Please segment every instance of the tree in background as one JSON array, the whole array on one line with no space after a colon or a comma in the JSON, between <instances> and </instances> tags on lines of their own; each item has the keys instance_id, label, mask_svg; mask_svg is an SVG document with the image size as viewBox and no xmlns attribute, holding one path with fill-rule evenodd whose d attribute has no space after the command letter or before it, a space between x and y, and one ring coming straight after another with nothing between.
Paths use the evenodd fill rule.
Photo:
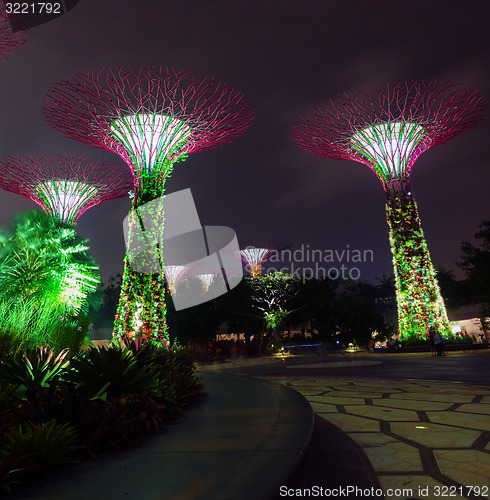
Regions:
<instances>
[{"instance_id":1,"label":"tree in background","mask_svg":"<svg viewBox=\"0 0 490 500\"><path fill-rule=\"evenodd\" d=\"M456 264L465 272L468 279L476 292L486 300L490 300L490 220L485 220L479 226L479 231L475 234L475 238L479 241L479 246L475 246L467 241L464 241L461 245L461 250L463 254L461 263Z\"/></svg>"},{"instance_id":2,"label":"tree in background","mask_svg":"<svg viewBox=\"0 0 490 500\"><path fill-rule=\"evenodd\" d=\"M381 278L375 278L378 283L375 287L376 293L374 304L377 310L382 314L386 321L396 332L397 328L397 309L395 285L394 277L383 274Z\"/></svg>"},{"instance_id":3,"label":"tree in background","mask_svg":"<svg viewBox=\"0 0 490 500\"><path fill-rule=\"evenodd\" d=\"M290 274L277 271L278 272L268 273L250 278L248 281L252 291L252 300L254 308L261 312L269 333L273 333L283 322L288 315L292 312L288 307L292 299L299 291L299 284L297 279Z\"/></svg>"},{"instance_id":4,"label":"tree in background","mask_svg":"<svg viewBox=\"0 0 490 500\"><path fill-rule=\"evenodd\" d=\"M371 338L375 337L377 340L382 341L386 339L391 335L393 330L388 326L382 315L361 296L350 294L341 294L335 296L332 301L327 318L327 325L329 332L336 333L340 336L341 343L356 343L359 345L366 345Z\"/></svg>"},{"instance_id":5,"label":"tree in background","mask_svg":"<svg viewBox=\"0 0 490 500\"><path fill-rule=\"evenodd\" d=\"M101 284L99 286L102 296L101 305L97 313L96 320L96 326L101 327L113 327L114 319L121 291L122 276L119 272L114 276L110 276L106 287Z\"/></svg>"},{"instance_id":6,"label":"tree in background","mask_svg":"<svg viewBox=\"0 0 490 500\"><path fill-rule=\"evenodd\" d=\"M468 278L468 284L476 293L475 301L481 302L480 321L483 330L490 330L490 220L485 220L479 226L479 231L475 234L475 238L479 241L479 246L475 246L465 240L460 247L463 253L462 262L456 264L464 270Z\"/></svg>"}]
</instances>

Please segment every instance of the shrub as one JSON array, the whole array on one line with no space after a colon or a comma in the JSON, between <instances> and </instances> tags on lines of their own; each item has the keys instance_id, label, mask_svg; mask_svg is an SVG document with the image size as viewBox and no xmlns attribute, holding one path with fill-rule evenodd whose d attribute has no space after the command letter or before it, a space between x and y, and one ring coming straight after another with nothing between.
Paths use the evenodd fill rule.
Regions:
<instances>
[{"instance_id":1,"label":"shrub","mask_svg":"<svg viewBox=\"0 0 490 500\"><path fill-rule=\"evenodd\" d=\"M91 348L72 358L70 362L71 369L64 379L82 386L92 399L98 398L104 400L129 394L154 390L156 385L155 367L151 366L140 366L132 351L127 348Z\"/></svg>"},{"instance_id":2,"label":"shrub","mask_svg":"<svg viewBox=\"0 0 490 500\"><path fill-rule=\"evenodd\" d=\"M18 426L11 429L4 434L1 453L4 457L13 454L17 455L21 454L34 456L40 468L44 472L51 472L62 466L76 462L73 458L74 453L81 448L79 444L78 437L73 427L68 424L60 425L54 420L45 423L37 424L30 422Z\"/></svg>"},{"instance_id":3,"label":"shrub","mask_svg":"<svg viewBox=\"0 0 490 500\"><path fill-rule=\"evenodd\" d=\"M35 398L41 388L48 387L51 381L58 380L69 364L66 358L67 351L65 350L56 355L52 351L45 348L38 349L27 349L23 351L19 351L3 360L0 366L0 382L10 383L17 386L21 393L25 392L28 399Z\"/></svg>"},{"instance_id":4,"label":"shrub","mask_svg":"<svg viewBox=\"0 0 490 500\"><path fill-rule=\"evenodd\" d=\"M29 349L5 356L0 368L0 489L6 491L21 478L35 477L43 472L50 472L79 458L95 455L103 451L134 445L143 433L158 432L162 423L170 417L183 415L184 407L205 397L201 382L193 373L194 368L185 351L181 349L170 351L155 345L133 343L123 348L91 349L69 359L66 350L56 354L46 349Z\"/></svg>"}]
</instances>

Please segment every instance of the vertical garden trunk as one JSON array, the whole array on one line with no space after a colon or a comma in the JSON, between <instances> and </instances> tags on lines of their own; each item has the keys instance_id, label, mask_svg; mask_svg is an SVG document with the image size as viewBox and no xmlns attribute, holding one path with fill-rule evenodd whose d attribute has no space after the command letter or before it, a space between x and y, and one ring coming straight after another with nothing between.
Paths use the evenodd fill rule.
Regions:
<instances>
[{"instance_id":1,"label":"vertical garden trunk","mask_svg":"<svg viewBox=\"0 0 490 500\"><path fill-rule=\"evenodd\" d=\"M154 340L168 346L169 342L166 314L165 293L166 288L163 270L163 261L159 244L162 240L164 221L164 213L159 211L158 205L147 204L142 217L140 207L145 203L139 203L135 198L135 208L130 212L128 234L128 247L124 262L123 278L119 303L114 325L114 337L119 339L136 337L146 340ZM131 267L131 262L137 262L137 271ZM140 272L145 270L161 272Z\"/></svg>"},{"instance_id":2,"label":"vertical garden trunk","mask_svg":"<svg viewBox=\"0 0 490 500\"><path fill-rule=\"evenodd\" d=\"M437 281L421 225L415 200L407 192L387 192L386 205L387 219L390 230L389 236L393 258L394 274L396 282L396 295L397 299L399 332L404 336L427 336L429 328L435 328L440 334L451 334L451 328Z\"/></svg>"},{"instance_id":3,"label":"vertical garden trunk","mask_svg":"<svg viewBox=\"0 0 490 500\"><path fill-rule=\"evenodd\" d=\"M166 321L165 284L162 273L139 273L130 268L127 255L124 260L124 270L121 294L115 319L113 336L118 339L138 337L144 340L154 340L168 346L168 334Z\"/></svg>"}]
</instances>

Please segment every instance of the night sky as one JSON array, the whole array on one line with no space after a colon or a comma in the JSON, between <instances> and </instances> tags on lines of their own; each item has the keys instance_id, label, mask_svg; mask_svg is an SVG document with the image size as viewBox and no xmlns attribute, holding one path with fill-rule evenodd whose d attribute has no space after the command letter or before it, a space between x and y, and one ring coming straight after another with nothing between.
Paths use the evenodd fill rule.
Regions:
<instances>
[{"instance_id":1,"label":"night sky","mask_svg":"<svg viewBox=\"0 0 490 500\"><path fill-rule=\"evenodd\" d=\"M315 106L345 91L383 83L416 79L434 79L461 82L490 96L490 5L488 1L421 1L247 0L172 0L83 0L66 15L32 29L25 45L0 65L0 150L2 155L51 152L87 154L120 162L119 157L93 149L61 136L42 119L43 96L52 85L74 73L121 65L167 66L217 79L242 92L254 108L254 123L243 136L221 148L191 155L186 162L177 165L167 185L167 193L191 187L203 225L227 225L235 230L242 248L258 239L280 239L294 242L293 250L309 245L310 249L331 250L356 249L373 251L374 261L359 265L362 279L373 282L384 273L392 274L383 190L375 175L364 165L344 160L327 160L311 156L290 142L290 130L294 122ZM434 265L455 270L458 278L464 277L455 264L461 258L461 241L472 240L479 224L490 217L490 172L486 148L490 139L490 116L471 130L423 154L414 167L412 185ZM93 207L79 219L78 233L90 239L91 251L100 266L103 278L121 271L124 248L122 222L131 204L126 198ZM0 224L6 224L15 212L36 207L32 202L17 195L0 192Z\"/></svg>"}]
</instances>

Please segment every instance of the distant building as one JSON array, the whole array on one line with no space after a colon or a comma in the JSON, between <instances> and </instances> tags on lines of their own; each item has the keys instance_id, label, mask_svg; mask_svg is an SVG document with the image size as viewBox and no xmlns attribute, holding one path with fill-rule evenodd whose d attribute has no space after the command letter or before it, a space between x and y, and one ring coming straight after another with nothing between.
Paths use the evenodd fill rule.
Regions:
<instances>
[{"instance_id":1,"label":"distant building","mask_svg":"<svg viewBox=\"0 0 490 500\"><path fill-rule=\"evenodd\" d=\"M476 338L483 333L488 342L490 339L490 331L483 330L480 319L481 311L481 304L474 304L453 309L448 311L448 316L452 327L453 333L464 332Z\"/></svg>"}]
</instances>

